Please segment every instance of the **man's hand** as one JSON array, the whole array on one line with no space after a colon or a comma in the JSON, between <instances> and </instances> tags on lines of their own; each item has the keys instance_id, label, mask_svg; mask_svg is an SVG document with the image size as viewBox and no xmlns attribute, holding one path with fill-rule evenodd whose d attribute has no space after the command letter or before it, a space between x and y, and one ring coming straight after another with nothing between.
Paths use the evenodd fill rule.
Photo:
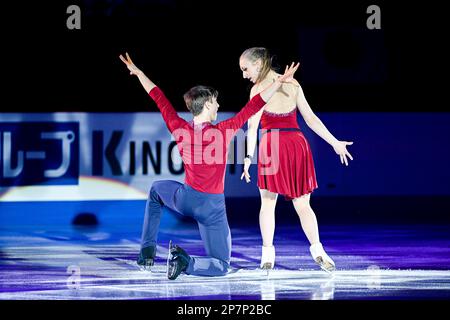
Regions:
<instances>
[{"instance_id":1,"label":"man's hand","mask_svg":"<svg viewBox=\"0 0 450 320\"><path fill-rule=\"evenodd\" d=\"M290 67L286 66L284 74L278 78L278 81L283 82L287 82L291 83L294 82L294 75L298 68L300 64L299 61L295 66L293 61Z\"/></svg>"},{"instance_id":2,"label":"man's hand","mask_svg":"<svg viewBox=\"0 0 450 320\"><path fill-rule=\"evenodd\" d=\"M139 69L138 69L132 61L128 53L126 53L127 60L121 54L119 57L125 64L129 70L130 71L130 75L134 75L138 76L143 72Z\"/></svg>"},{"instance_id":3,"label":"man's hand","mask_svg":"<svg viewBox=\"0 0 450 320\"><path fill-rule=\"evenodd\" d=\"M286 66L285 73L281 76L274 82L262 91L260 93L261 98L266 102L270 99L277 90L281 87L282 83L286 83L287 82L296 84L294 77L293 77L300 64L298 62L295 66L293 61L290 67Z\"/></svg>"},{"instance_id":4,"label":"man's hand","mask_svg":"<svg viewBox=\"0 0 450 320\"><path fill-rule=\"evenodd\" d=\"M149 93L156 85L138 68L135 65L128 54L127 52L126 55L127 59L126 59L121 55L119 56L120 58L127 67L130 72L130 75L136 75L146 92Z\"/></svg>"}]
</instances>

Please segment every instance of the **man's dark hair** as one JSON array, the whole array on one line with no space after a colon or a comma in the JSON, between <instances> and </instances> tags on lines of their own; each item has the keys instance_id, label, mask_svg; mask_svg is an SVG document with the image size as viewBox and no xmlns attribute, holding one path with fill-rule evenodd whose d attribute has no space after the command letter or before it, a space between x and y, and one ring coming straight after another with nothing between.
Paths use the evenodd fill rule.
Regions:
<instances>
[{"instance_id":1,"label":"man's dark hair","mask_svg":"<svg viewBox=\"0 0 450 320\"><path fill-rule=\"evenodd\" d=\"M189 111L195 116L199 115L202 112L205 102L209 101L212 102L212 97L217 99L218 95L218 91L211 87L199 85L192 88L186 92L183 96L184 100Z\"/></svg>"}]
</instances>

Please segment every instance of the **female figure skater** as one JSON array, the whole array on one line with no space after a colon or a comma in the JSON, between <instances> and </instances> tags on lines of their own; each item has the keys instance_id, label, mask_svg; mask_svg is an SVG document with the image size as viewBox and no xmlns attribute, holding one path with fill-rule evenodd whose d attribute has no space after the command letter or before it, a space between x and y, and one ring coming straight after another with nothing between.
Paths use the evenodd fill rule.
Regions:
<instances>
[{"instance_id":1,"label":"female figure skater","mask_svg":"<svg viewBox=\"0 0 450 320\"><path fill-rule=\"evenodd\" d=\"M262 135L259 148L258 175L258 186L261 197L261 207L259 217L259 222L263 242L260 268L267 269L274 268L275 258L275 248L273 244L275 225L275 208L278 194L284 195L287 200L292 200L295 209L300 219L302 228L311 245L310 252L314 260L323 270L330 272L335 270L335 263L325 252L320 241L317 220L315 214L310 205L310 196L313 190L318 187L316 179L312 155L309 144L300 130L297 120L297 109L299 110L307 125L317 134L332 146L334 150L339 156L342 164L348 165L347 157L354 160L345 147L354 142L340 141L335 138L311 109L298 82L286 83L274 94L271 100L267 102L266 106L248 120L247 154L244 160L244 169L241 180L245 177L247 183L250 182L249 169L256 145L258 124L261 122ZM250 95L252 97L269 84L275 81L280 76L272 68L272 60L266 48L254 47L244 51L240 57L239 63L244 77L254 83ZM278 140L274 140L271 135L278 134Z\"/></svg>"}]
</instances>

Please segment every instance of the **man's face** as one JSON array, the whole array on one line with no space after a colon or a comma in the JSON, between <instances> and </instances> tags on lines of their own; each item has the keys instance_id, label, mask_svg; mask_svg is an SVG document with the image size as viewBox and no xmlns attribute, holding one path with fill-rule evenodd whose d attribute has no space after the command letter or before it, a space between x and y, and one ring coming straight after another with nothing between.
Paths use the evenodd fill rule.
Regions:
<instances>
[{"instance_id":1,"label":"man's face","mask_svg":"<svg viewBox=\"0 0 450 320\"><path fill-rule=\"evenodd\" d=\"M217 101L217 98L213 97L210 102L207 102L211 117L211 120L214 121L217 119L217 114L219 106L220 107Z\"/></svg>"},{"instance_id":2,"label":"man's face","mask_svg":"<svg viewBox=\"0 0 450 320\"><path fill-rule=\"evenodd\" d=\"M252 62L245 58L241 58L239 64L243 74L243 78L248 79L253 83L256 83L256 81L259 75L258 69L259 65L259 61L253 62Z\"/></svg>"}]
</instances>

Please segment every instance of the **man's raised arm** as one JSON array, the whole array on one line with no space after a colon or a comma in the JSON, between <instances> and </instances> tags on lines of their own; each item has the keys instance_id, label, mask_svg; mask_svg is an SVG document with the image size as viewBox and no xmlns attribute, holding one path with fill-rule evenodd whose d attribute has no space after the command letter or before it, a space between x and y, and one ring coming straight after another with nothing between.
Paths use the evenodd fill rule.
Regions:
<instances>
[{"instance_id":1,"label":"man's raised arm","mask_svg":"<svg viewBox=\"0 0 450 320\"><path fill-rule=\"evenodd\" d=\"M298 62L295 66L293 62L290 67L286 66L285 73L276 80L270 85L261 92L253 97L241 110L238 114L231 118L218 124L219 128L224 129L234 129L236 130L242 127L246 121L264 107L264 106L270 99L280 87L282 83L295 81L293 77L295 73L299 66Z\"/></svg>"},{"instance_id":2,"label":"man's raised arm","mask_svg":"<svg viewBox=\"0 0 450 320\"><path fill-rule=\"evenodd\" d=\"M135 66L127 52L126 54L127 60L121 54L119 57L125 64L130 72L130 75L134 75L137 76L141 84L146 91L155 102L157 105L170 132L180 127L187 122L184 119L180 118L170 102L164 94L161 89L156 86L140 69Z\"/></svg>"}]
</instances>

